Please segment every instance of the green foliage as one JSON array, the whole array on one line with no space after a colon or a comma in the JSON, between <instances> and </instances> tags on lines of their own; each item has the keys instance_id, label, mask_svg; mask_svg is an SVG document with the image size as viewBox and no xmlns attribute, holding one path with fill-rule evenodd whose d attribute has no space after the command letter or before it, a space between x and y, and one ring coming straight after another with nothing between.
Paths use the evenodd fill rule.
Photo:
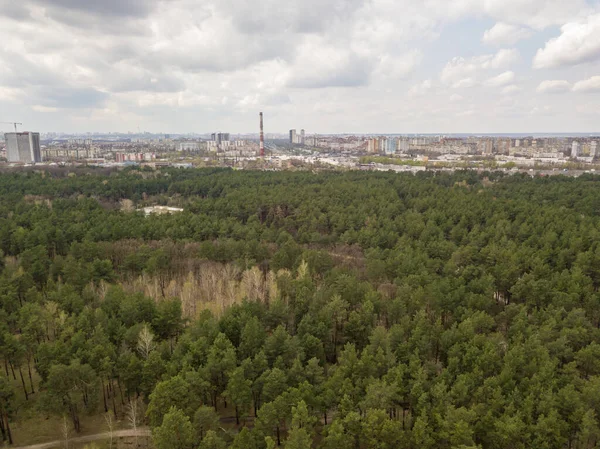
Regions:
<instances>
[{"instance_id":1,"label":"green foliage","mask_svg":"<svg viewBox=\"0 0 600 449\"><path fill-rule=\"evenodd\" d=\"M181 376L179 375L158 383L150 396L150 400L146 414L149 420L151 426L155 427L161 424L164 416L172 407L176 407L188 417L192 416L194 412L197 399L193 396L189 383Z\"/></svg>"},{"instance_id":2,"label":"green foliage","mask_svg":"<svg viewBox=\"0 0 600 449\"><path fill-rule=\"evenodd\" d=\"M26 394L41 412L67 416L78 431L85 415L112 408L121 416L120 404L140 397L148 403L147 415L157 449L290 447L357 448L590 448L599 445L600 387L600 178L594 176L537 178L488 172L421 173L417 175L386 173L235 172L230 170L125 170L108 174L86 168L88 175L68 177L59 170L44 175L17 171L0 175L0 354L4 374L0 379L0 418L10 424L32 412L20 402ZM118 202L126 197L138 205L173 203L186 209L180 214L146 217L140 213L119 211ZM220 288L227 293L220 304L204 298ZM209 301L212 312L201 311ZM138 290L152 291L152 299Z\"/></svg>"},{"instance_id":3,"label":"green foliage","mask_svg":"<svg viewBox=\"0 0 600 449\"><path fill-rule=\"evenodd\" d=\"M172 406L164 416L163 422L159 426L154 428L152 435L154 445L158 449L192 449L194 441L194 433L193 428L188 416L182 411Z\"/></svg>"},{"instance_id":4,"label":"green foliage","mask_svg":"<svg viewBox=\"0 0 600 449\"><path fill-rule=\"evenodd\" d=\"M297 428L292 428L289 433L288 437L285 443L285 449L310 449L312 446L312 439L308 433L305 429Z\"/></svg>"},{"instance_id":5,"label":"green foliage","mask_svg":"<svg viewBox=\"0 0 600 449\"><path fill-rule=\"evenodd\" d=\"M76 430L80 431L80 419L82 408L90 412L94 411L97 405L97 397L98 379L96 374L92 368L86 364L82 365L76 359L68 365L54 365L50 368L48 378L44 383L44 394L40 403L42 408L46 411L60 415L65 415L70 416Z\"/></svg>"},{"instance_id":6,"label":"green foliage","mask_svg":"<svg viewBox=\"0 0 600 449\"><path fill-rule=\"evenodd\" d=\"M204 438L208 431L216 431L219 426L219 416L212 407L202 406L195 411L193 422L194 428L198 436L200 441Z\"/></svg>"},{"instance_id":7,"label":"green foliage","mask_svg":"<svg viewBox=\"0 0 600 449\"><path fill-rule=\"evenodd\" d=\"M352 449L355 447L352 435L346 433L341 420L337 419L326 429L326 434L321 445L322 449Z\"/></svg>"},{"instance_id":8,"label":"green foliage","mask_svg":"<svg viewBox=\"0 0 600 449\"><path fill-rule=\"evenodd\" d=\"M255 434L246 427L244 427L236 436L231 446L230 445L231 449L258 449L259 445Z\"/></svg>"},{"instance_id":9,"label":"green foliage","mask_svg":"<svg viewBox=\"0 0 600 449\"><path fill-rule=\"evenodd\" d=\"M226 389L224 394L231 402L235 406L236 414L236 421L239 425L239 416L245 417L252 403L252 380L247 379L243 367L237 367L230 373Z\"/></svg>"},{"instance_id":10,"label":"green foliage","mask_svg":"<svg viewBox=\"0 0 600 449\"><path fill-rule=\"evenodd\" d=\"M219 437L215 431L209 430L206 434L201 443L198 449L226 449L227 445L223 439Z\"/></svg>"}]
</instances>

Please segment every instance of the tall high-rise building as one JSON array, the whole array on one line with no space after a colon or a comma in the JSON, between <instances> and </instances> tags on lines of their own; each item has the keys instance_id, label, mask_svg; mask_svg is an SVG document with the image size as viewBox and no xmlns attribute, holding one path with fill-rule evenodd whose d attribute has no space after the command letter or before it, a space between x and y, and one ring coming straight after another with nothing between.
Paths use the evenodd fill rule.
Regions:
<instances>
[{"instance_id":1,"label":"tall high-rise building","mask_svg":"<svg viewBox=\"0 0 600 449\"><path fill-rule=\"evenodd\" d=\"M405 138L403 137L399 139L398 146L398 151L403 152L408 152L409 150L409 142L408 138Z\"/></svg>"},{"instance_id":2,"label":"tall high-rise building","mask_svg":"<svg viewBox=\"0 0 600 449\"><path fill-rule=\"evenodd\" d=\"M370 153L379 153L381 150L381 144L383 140L384 139L376 138L368 139L367 150Z\"/></svg>"},{"instance_id":3,"label":"tall high-rise building","mask_svg":"<svg viewBox=\"0 0 600 449\"><path fill-rule=\"evenodd\" d=\"M296 138L296 129L291 129L289 132L289 140L291 144L295 144L297 139Z\"/></svg>"},{"instance_id":4,"label":"tall high-rise building","mask_svg":"<svg viewBox=\"0 0 600 449\"><path fill-rule=\"evenodd\" d=\"M580 146L579 142L575 141L572 144L571 158L576 158L579 156L580 150Z\"/></svg>"},{"instance_id":5,"label":"tall high-rise building","mask_svg":"<svg viewBox=\"0 0 600 449\"><path fill-rule=\"evenodd\" d=\"M396 138L391 138L383 137L379 139L379 150L387 155L391 155L395 153L397 149L398 145L397 140Z\"/></svg>"},{"instance_id":6,"label":"tall high-rise building","mask_svg":"<svg viewBox=\"0 0 600 449\"><path fill-rule=\"evenodd\" d=\"M303 146L305 143L305 130L303 129L301 131L300 138L300 142Z\"/></svg>"},{"instance_id":7,"label":"tall high-rise building","mask_svg":"<svg viewBox=\"0 0 600 449\"><path fill-rule=\"evenodd\" d=\"M40 147L40 133L24 132L17 132L15 133L5 133L5 139L7 151L7 158L9 162L21 162L25 163L42 162L41 150Z\"/></svg>"},{"instance_id":8,"label":"tall high-rise building","mask_svg":"<svg viewBox=\"0 0 600 449\"><path fill-rule=\"evenodd\" d=\"M493 143L492 139L481 139L477 141L478 151L483 155L489 155L493 154Z\"/></svg>"},{"instance_id":9,"label":"tall high-rise building","mask_svg":"<svg viewBox=\"0 0 600 449\"><path fill-rule=\"evenodd\" d=\"M508 155L510 153L511 141L509 138L497 138L493 144L492 153L496 153L504 155Z\"/></svg>"},{"instance_id":10,"label":"tall high-rise building","mask_svg":"<svg viewBox=\"0 0 600 449\"><path fill-rule=\"evenodd\" d=\"M211 136L211 141L216 142L216 145L219 146L224 142L229 142L230 138L230 134L228 133L212 133Z\"/></svg>"},{"instance_id":11,"label":"tall high-rise building","mask_svg":"<svg viewBox=\"0 0 600 449\"><path fill-rule=\"evenodd\" d=\"M597 154L597 150L598 142L596 141L592 141L590 145L590 155L593 160L595 158Z\"/></svg>"}]
</instances>

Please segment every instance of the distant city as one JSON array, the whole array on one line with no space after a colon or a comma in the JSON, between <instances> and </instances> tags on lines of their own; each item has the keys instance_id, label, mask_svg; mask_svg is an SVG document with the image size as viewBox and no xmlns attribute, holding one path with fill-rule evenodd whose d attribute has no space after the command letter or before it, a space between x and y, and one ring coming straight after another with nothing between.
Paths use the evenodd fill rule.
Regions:
<instances>
[{"instance_id":1,"label":"distant city","mask_svg":"<svg viewBox=\"0 0 600 449\"><path fill-rule=\"evenodd\" d=\"M595 170L600 139L600 135L537 134L531 135L518 134L474 135L465 134L377 135L352 134L336 135L311 134L302 129L291 129L285 134L265 133L261 144L263 117L260 113L260 134L236 134L220 131L207 134L178 135L145 133L94 133L78 134L19 132L15 123L15 132L4 133L4 141L0 143L0 165L11 166L38 164L53 165L77 164L96 165L117 165L138 164L187 166L230 166L241 169L247 168L281 169L299 167L322 167L406 171L416 171L432 168L528 168L553 169L564 167Z\"/></svg>"}]
</instances>

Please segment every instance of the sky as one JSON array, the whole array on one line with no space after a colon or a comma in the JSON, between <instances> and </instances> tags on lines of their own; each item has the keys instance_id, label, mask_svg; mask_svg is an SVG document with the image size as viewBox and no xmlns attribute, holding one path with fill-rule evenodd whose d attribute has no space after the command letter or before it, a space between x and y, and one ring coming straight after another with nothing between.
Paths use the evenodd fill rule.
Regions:
<instances>
[{"instance_id":1,"label":"sky","mask_svg":"<svg viewBox=\"0 0 600 449\"><path fill-rule=\"evenodd\" d=\"M600 0L118 0L0 0L0 121L23 121L23 129L34 131L202 133L216 131L236 133L258 132L258 112L265 113L265 132L272 133L304 128L309 133L461 133L600 132ZM0 131L10 131L13 126L1 124Z\"/></svg>"}]
</instances>

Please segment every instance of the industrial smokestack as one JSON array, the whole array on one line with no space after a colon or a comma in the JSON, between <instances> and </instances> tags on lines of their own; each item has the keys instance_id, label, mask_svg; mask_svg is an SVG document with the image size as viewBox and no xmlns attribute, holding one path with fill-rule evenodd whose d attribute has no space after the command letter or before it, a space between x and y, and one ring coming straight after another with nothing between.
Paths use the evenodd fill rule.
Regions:
<instances>
[{"instance_id":1,"label":"industrial smokestack","mask_svg":"<svg viewBox=\"0 0 600 449\"><path fill-rule=\"evenodd\" d=\"M260 114L260 156L263 157L265 156L264 143L264 138L263 119L263 114L261 111Z\"/></svg>"}]
</instances>

